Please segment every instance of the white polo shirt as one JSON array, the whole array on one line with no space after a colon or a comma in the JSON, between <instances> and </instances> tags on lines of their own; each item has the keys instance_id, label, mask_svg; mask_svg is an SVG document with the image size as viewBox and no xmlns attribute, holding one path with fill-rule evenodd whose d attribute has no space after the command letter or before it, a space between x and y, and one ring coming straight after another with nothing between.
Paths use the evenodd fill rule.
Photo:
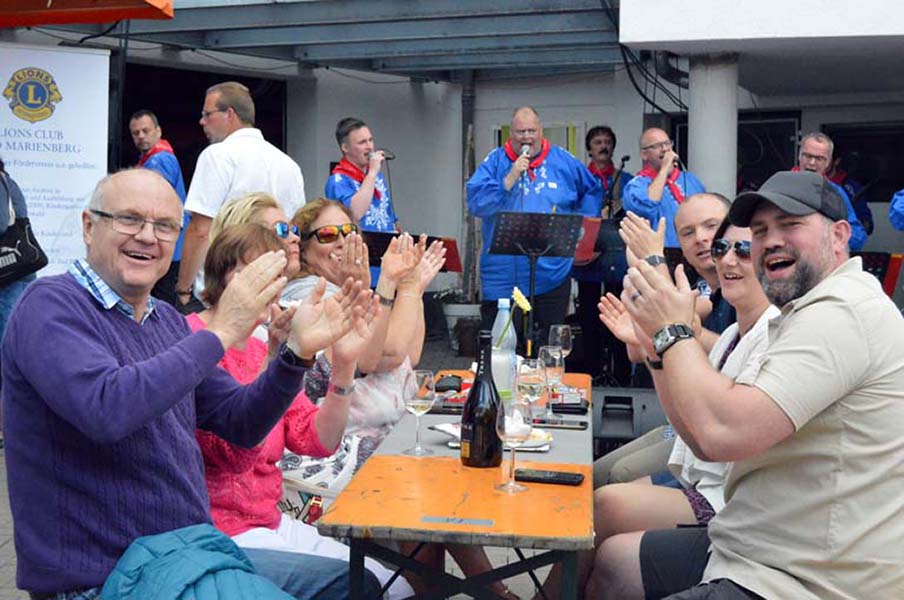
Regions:
<instances>
[{"instance_id":1,"label":"white polo shirt","mask_svg":"<svg viewBox=\"0 0 904 600\"><path fill-rule=\"evenodd\" d=\"M300 168L294 160L264 139L260 130L255 128L243 128L234 132L218 143L211 144L199 156L185 203L186 210L213 218L223 205L247 193L264 191L274 196L291 219L297 209L305 204L304 180Z\"/></svg>"}]
</instances>

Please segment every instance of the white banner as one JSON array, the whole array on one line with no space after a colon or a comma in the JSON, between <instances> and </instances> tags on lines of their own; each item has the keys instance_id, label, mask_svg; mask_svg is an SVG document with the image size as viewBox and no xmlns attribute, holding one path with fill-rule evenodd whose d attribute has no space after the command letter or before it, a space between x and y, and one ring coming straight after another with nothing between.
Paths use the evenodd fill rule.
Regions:
<instances>
[{"instance_id":1,"label":"white banner","mask_svg":"<svg viewBox=\"0 0 904 600\"><path fill-rule=\"evenodd\" d=\"M39 273L45 275L64 272L75 258L84 257L80 214L96 184L107 172L108 92L109 53L103 50L75 49L0 43L0 155L9 174L22 188L36 237L49 258L49 265Z\"/></svg>"}]
</instances>

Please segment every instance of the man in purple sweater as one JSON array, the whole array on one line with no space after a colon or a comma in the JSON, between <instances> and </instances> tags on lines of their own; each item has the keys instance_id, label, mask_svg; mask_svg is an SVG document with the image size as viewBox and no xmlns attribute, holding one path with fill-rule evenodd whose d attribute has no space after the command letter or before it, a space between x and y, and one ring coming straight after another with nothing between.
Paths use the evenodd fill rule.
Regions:
<instances>
[{"instance_id":1,"label":"man in purple sweater","mask_svg":"<svg viewBox=\"0 0 904 600\"><path fill-rule=\"evenodd\" d=\"M210 522L209 503L195 430L197 426L247 448L260 442L291 403L314 354L348 332L371 295L349 281L337 297L299 307L282 353L254 383L242 387L217 365L225 349L246 338L286 281L281 275L286 260L283 252L266 254L240 271L223 294L218 312L207 329L193 334L177 310L149 296L153 285L168 269L182 221L181 201L159 173L134 169L109 176L98 185L82 218L87 258L75 262L68 273L40 279L28 288L11 316L2 347L4 429L9 488L18 562L17 585L36 598L94 598L123 551L138 537ZM347 596L347 563L299 554L246 551L258 572L298 598Z\"/></svg>"}]
</instances>

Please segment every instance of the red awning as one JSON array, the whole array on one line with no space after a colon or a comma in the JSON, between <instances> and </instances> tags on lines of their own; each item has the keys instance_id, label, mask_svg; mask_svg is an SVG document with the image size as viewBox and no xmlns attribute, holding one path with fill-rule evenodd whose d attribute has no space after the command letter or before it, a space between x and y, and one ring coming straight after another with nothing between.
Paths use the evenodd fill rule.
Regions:
<instances>
[{"instance_id":1,"label":"red awning","mask_svg":"<svg viewBox=\"0 0 904 600\"><path fill-rule=\"evenodd\" d=\"M82 23L106 23L129 19L173 19L173 0L3 0L0 4L0 27L18 27L55 24Z\"/></svg>"}]
</instances>

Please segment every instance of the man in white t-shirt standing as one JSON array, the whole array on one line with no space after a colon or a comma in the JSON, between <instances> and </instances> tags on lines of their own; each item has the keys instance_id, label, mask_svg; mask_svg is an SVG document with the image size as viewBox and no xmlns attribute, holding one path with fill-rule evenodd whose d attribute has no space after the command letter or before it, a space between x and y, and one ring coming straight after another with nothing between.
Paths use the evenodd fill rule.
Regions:
<instances>
[{"instance_id":1,"label":"man in white t-shirt standing","mask_svg":"<svg viewBox=\"0 0 904 600\"><path fill-rule=\"evenodd\" d=\"M255 107L247 87L237 82L223 82L208 88L201 114L200 124L211 144L199 156L185 202L185 210L191 212L191 221L186 229L181 265L176 289L180 302L184 305L191 301L194 289L193 282L201 270L209 243L209 232L212 221L223 205L247 193L264 191L275 197L290 218L305 201L304 182L301 170L294 160L264 139L260 130L255 127Z\"/></svg>"}]
</instances>

